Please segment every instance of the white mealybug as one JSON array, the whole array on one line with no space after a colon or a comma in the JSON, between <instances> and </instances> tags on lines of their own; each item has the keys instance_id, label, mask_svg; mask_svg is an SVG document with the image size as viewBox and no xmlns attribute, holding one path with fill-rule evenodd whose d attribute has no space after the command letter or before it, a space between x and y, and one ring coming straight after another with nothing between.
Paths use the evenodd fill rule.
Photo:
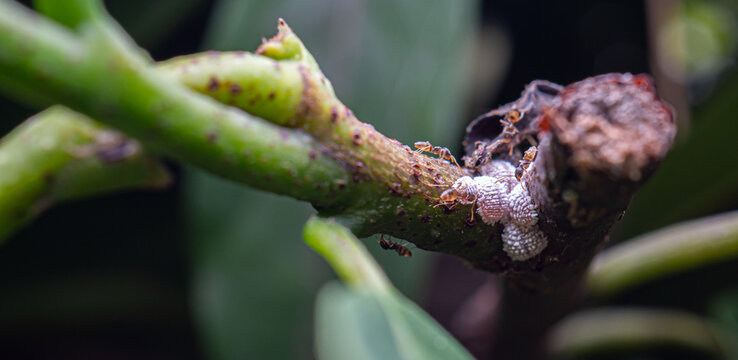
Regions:
<instances>
[{"instance_id":1,"label":"white mealybug","mask_svg":"<svg viewBox=\"0 0 738 360\"><path fill-rule=\"evenodd\" d=\"M509 162L497 160L485 165L485 176L470 177L466 176L460 178L448 189L441 194L441 205L452 206L456 203L472 204L472 212L477 207L477 212L485 223L492 225L500 220L504 226L504 230L502 235L503 249L510 258L515 261L522 261L527 260L541 253L548 243L546 237L537 227L538 217L533 200L525 186L515 175L516 169Z\"/></svg>"},{"instance_id":2,"label":"white mealybug","mask_svg":"<svg viewBox=\"0 0 738 360\"><path fill-rule=\"evenodd\" d=\"M502 219L507 214L507 188L506 184L496 182L495 178L487 176L479 176L474 178L478 188L477 199L477 213L481 216L483 221L488 224L493 224Z\"/></svg>"},{"instance_id":3,"label":"white mealybug","mask_svg":"<svg viewBox=\"0 0 738 360\"><path fill-rule=\"evenodd\" d=\"M529 194L527 190L524 189L522 183L518 183L508 195L508 216L510 221L522 226L532 226L536 224L538 220L538 215L535 209L532 198Z\"/></svg>"},{"instance_id":4,"label":"white mealybug","mask_svg":"<svg viewBox=\"0 0 738 360\"><path fill-rule=\"evenodd\" d=\"M535 226L521 226L513 222L506 223L502 236L503 249L510 258L515 261L525 261L541 253L548 243L544 234Z\"/></svg>"}]
</instances>

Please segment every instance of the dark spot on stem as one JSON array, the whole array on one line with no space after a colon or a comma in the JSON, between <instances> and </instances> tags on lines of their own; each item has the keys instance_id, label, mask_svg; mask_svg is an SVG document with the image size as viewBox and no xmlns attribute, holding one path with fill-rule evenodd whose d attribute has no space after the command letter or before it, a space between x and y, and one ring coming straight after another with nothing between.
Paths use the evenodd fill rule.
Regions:
<instances>
[{"instance_id":1,"label":"dark spot on stem","mask_svg":"<svg viewBox=\"0 0 738 360\"><path fill-rule=\"evenodd\" d=\"M332 107L331 110L331 122L334 124L336 124L338 120L338 113L336 108L334 107Z\"/></svg>"},{"instance_id":2,"label":"dark spot on stem","mask_svg":"<svg viewBox=\"0 0 738 360\"><path fill-rule=\"evenodd\" d=\"M233 85L232 83L229 89L231 94L234 95L241 93L242 89L240 85L234 83Z\"/></svg>"},{"instance_id":3,"label":"dark spot on stem","mask_svg":"<svg viewBox=\"0 0 738 360\"><path fill-rule=\"evenodd\" d=\"M257 94L249 100L249 105L253 106L257 101L261 99L261 94Z\"/></svg>"},{"instance_id":4,"label":"dark spot on stem","mask_svg":"<svg viewBox=\"0 0 738 360\"><path fill-rule=\"evenodd\" d=\"M363 141L361 137L361 133L359 130L355 130L352 134L352 141L354 145L359 146L363 143Z\"/></svg>"},{"instance_id":5,"label":"dark spot on stem","mask_svg":"<svg viewBox=\"0 0 738 360\"><path fill-rule=\"evenodd\" d=\"M276 95L274 91L271 91L268 95L269 100L273 100L274 99Z\"/></svg>"},{"instance_id":6,"label":"dark spot on stem","mask_svg":"<svg viewBox=\"0 0 738 360\"><path fill-rule=\"evenodd\" d=\"M342 190L346 188L347 184L345 180L341 179L339 179L335 181L335 183L338 187L338 189Z\"/></svg>"},{"instance_id":7,"label":"dark spot on stem","mask_svg":"<svg viewBox=\"0 0 738 360\"><path fill-rule=\"evenodd\" d=\"M212 92L216 91L218 89L219 85L219 83L216 77L215 76L211 76L208 85L208 90Z\"/></svg>"},{"instance_id":8,"label":"dark spot on stem","mask_svg":"<svg viewBox=\"0 0 738 360\"><path fill-rule=\"evenodd\" d=\"M398 209L396 212L396 215L399 216L403 216L407 213L402 209Z\"/></svg>"},{"instance_id":9,"label":"dark spot on stem","mask_svg":"<svg viewBox=\"0 0 738 360\"><path fill-rule=\"evenodd\" d=\"M211 143L213 143L217 140L218 136L219 135L215 132L211 132L207 134L207 141Z\"/></svg>"},{"instance_id":10,"label":"dark spot on stem","mask_svg":"<svg viewBox=\"0 0 738 360\"><path fill-rule=\"evenodd\" d=\"M52 173L48 173L48 172L43 174L43 180L44 182L47 186L52 184L54 180L54 174Z\"/></svg>"},{"instance_id":11,"label":"dark spot on stem","mask_svg":"<svg viewBox=\"0 0 738 360\"><path fill-rule=\"evenodd\" d=\"M394 183L390 189L392 195L396 196L400 196L401 194L402 185L399 183Z\"/></svg>"}]
</instances>

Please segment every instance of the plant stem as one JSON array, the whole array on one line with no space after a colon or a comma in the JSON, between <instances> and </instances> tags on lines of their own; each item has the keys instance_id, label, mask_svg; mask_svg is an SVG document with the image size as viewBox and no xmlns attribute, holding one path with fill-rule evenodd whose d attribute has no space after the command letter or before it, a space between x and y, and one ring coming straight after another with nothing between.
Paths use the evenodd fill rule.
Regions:
<instances>
[{"instance_id":1,"label":"plant stem","mask_svg":"<svg viewBox=\"0 0 738 360\"><path fill-rule=\"evenodd\" d=\"M143 154L137 142L126 138L119 133L99 126L84 116L61 107L54 107L31 118L2 139L0 143L0 218L0 241L27 223L43 210L56 203L68 200L126 189L164 187L170 183L169 173L157 160Z\"/></svg>"},{"instance_id":2,"label":"plant stem","mask_svg":"<svg viewBox=\"0 0 738 360\"><path fill-rule=\"evenodd\" d=\"M92 24L82 26L84 38L75 37L73 33L9 2L1 2L0 7L0 72L20 83L26 84L48 97L114 126L142 141L151 150L201 167L223 176L260 188L307 200L319 205L330 203L328 198L335 197L339 188L350 180L350 174L326 154L325 149L304 134L279 127L191 92L167 79L131 50L103 26Z\"/></svg>"},{"instance_id":3,"label":"plant stem","mask_svg":"<svg viewBox=\"0 0 738 360\"><path fill-rule=\"evenodd\" d=\"M605 308L580 312L569 316L553 329L548 339L548 350L551 355L580 358L587 358L599 354L638 349L650 349L667 346L671 348L688 349L720 358L731 359L737 355L732 337L724 330L698 316L684 312L654 309L637 309Z\"/></svg>"},{"instance_id":4,"label":"plant stem","mask_svg":"<svg viewBox=\"0 0 738 360\"><path fill-rule=\"evenodd\" d=\"M369 289L376 293L384 293L393 288L388 279L374 259L370 256L365 247L343 226L330 219L324 219L317 217L312 217L304 227L303 235L307 244L327 260L345 283L354 286L356 290Z\"/></svg>"},{"instance_id":5,"label":"plant stem","mask_svg":"<svg viewBox=\"0 0 738 360\"><path fill-rule=\"evenodd\" d=\"M116 27L97 21L78 25L80 36L10 2L0 2L0 74L34 91L43 98L62 103L114 127L139 140L150 150L254 187L310 202L324 214L335 215L361 237L381 232L412 241L420 248L454 254L473 262L481 261L500 251L500 242L487 241L491 227L485 224L465 225L470 215L469 206L461 206L451 212L435 206L441 192L462 173L446 161L419 154L361 122L335 98L330 85L300 46L294 46L296 38L286 25L280 27L280 32L261 52L280 58L278 72L273 60L253 55L246 57L238 68L267 78L246 77L266 102L254 102L260 109L244 107L271 120L294 128L281 127L193 92L172 80L172 71L157 69L124 39L120 38ZM289 95L273 97L276 106L267 106L270 90L274 89ZM219 84L238 83L216 74ZM300 101L295 103L293 94L300 94ZM241 89L246 90L249 83L241 83Z\"/></svg>"},{"instance_id":6,"label":"plant stem","mask_svg":"<svg viewBox=\"0 0 738 360\"><path fill-rule=\"evenodd\" d=\"M699 219L676 224L651 233L645 234L612 247L596 256L588 272L587 288L594 297L607 297L654 280L693 269L701 266L738 257L738 212L733 212Z\"/></svg>"}]
</instances>

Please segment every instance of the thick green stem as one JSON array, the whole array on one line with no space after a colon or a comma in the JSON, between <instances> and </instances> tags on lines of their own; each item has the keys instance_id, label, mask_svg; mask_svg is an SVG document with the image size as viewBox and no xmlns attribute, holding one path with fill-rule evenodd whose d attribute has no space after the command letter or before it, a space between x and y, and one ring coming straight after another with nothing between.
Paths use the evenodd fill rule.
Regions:
<instances>
[{"instance_id":1,"label":"thick green stem","mask_svg":"<svg viewBox=\"0 0 738 360\"><path fill-rule=\"evenodd\" d=\"M253 186L325 205L350 179L348 172L328 155L328 151L301 132L284 129L191 92L163 76L106 27L96 23L89 23L82 27L84 39L77 38L71 32L11 3L1 2L0 10L0 72L19 82L31 85L44 95L114 126L142 141L149 148L178 160L191 163L221 175Z\"/></svg>"},{"instance_id":2,"label":"thick green stem","mask_svg":"<svg viewBox=\"0 0 738 360\"><path fill-rule=\"evenodd\" d=\"M125 189L140 188L160 188L170 183L170 176L164 167L156 160L143 154L137 141L125 138L122 134L103 128L84 116L60 107L54 107L33 117L14 130L0 141L0 221L0 241L25 224L50 205L67 200Z\"/></svg>"},{"instance_id":3,"label":"thick green stem","mask_svg":"<svg viewBox=\"0 0 738 360\"><path fill-rule=\"evenodd\" d=\"M446 161L419 154L361 122L333 94L333 89L294 34L283 24L278 35L260 47L261 55L202 55L198 58L182 58L157 69L111 26L96 20L77 26L80 36L11 3L0 2L0 73L51 100L62 103L119 129L141 141L149 149L254 187L308 201L325 214L336 215L360 237L381 232L413 241L421 248L455 254L476 263L500 252L499 240L488 241L491 226L465 223L470 216L469 206L460 206L452 212L436 206L439 194L463 173ZM272 123L202 96L173 81L172 77L181 77L190 86L226 102L232 102ZM228 76L218 74L208 60L223 65Z\"/></svg>"},{"instance_id":4,"label":"thick green stem","mask_svg":"<svg viewBox=\"0 0 738 360\"><path fill-rule=\"evenodd\" d=\"M708 264L736 258L738 254L738 211L686 222L671 226L655 232L649 233L617 245L598 255L594 260L589 270L587 281L587 287L592 295L598 297L606 297L656 279L676 274Z\"/></svg>"}]
</instances>

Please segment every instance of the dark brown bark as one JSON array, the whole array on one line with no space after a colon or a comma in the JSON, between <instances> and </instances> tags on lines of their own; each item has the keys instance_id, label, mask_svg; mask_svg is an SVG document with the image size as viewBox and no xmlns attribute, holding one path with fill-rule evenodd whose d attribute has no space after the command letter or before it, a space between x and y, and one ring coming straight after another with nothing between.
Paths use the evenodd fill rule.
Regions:
<instances>
[{"instance_id":1,"label":"dark brown bark","mask_svg":"<svg viewBox=\"0 0 738 360\"><path fill-rule=\"evenodd\" d=\"M594 254L603 246L614 223L622 216L635 192L652 173L670 148L676 131L672 111L658 96L649 77L645 75L605 74L569 85L554 96L540 96L529 87L518 102L509 104L480 118L470 125L466 141L467 150L477 150L466 160L478 166L477 171L484 175L483 157L490 156L480 149L494 141L496 137L473 131L483 129L493 131L494 127L483 122L496 122L509 109L531 106L530 118L520 124L520 134L537 134L540 142L538 155L529 185L539 216L538 227L548 236L549 246L538 256L525 262L515 262L503 255L473 265L486 270L503 273L504 291L495 321L493 359L536 359L542 357L541 343L547 328L578 304L582 276ZM516 147L512 156L507 155L509 148L496 146L486 152L500 153L514 161L520 152ZM521 137L514 142L517 147L525 140Z\"/></svg>"}]
</instances>

